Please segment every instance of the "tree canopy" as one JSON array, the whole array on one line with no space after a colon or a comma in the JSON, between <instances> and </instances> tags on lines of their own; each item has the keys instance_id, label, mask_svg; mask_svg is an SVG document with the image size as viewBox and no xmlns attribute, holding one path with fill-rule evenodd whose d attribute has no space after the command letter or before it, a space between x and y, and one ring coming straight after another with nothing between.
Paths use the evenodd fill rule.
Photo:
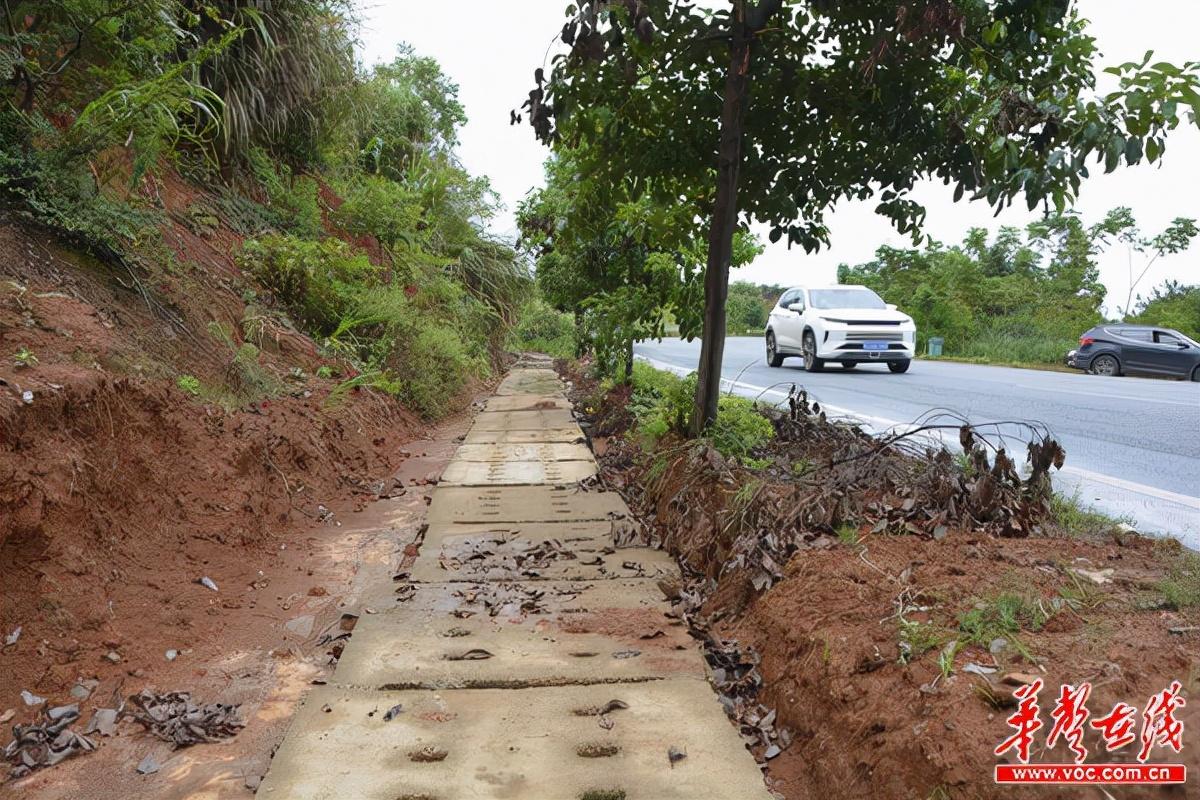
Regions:
<instances>
[{"instance_id":1,"label":"tree canopy","mask_svg":"<svg viewBox=\"0 0 1200 800\"><path fill-rule=\"evenodd\" d=\"M838 2L834 0L734 2L714 9L664 0L589 1L569 5L561 36L571 50L557 58L548 76L539 69L525 109L538 137L555 148L594 149L589 179L610 183L628 180L634 193L664 203L687 202L697 219L710 219L706 279L706 319L696 409L700 425L715 415L732 233L751 220L771 225L771 238L815 250L829 241L824 215L840 200L878 198L876 209L902 231L918 235L926 212L911 194L919 179L934 178L952 187L955 199L968 197L1002 209L1022 196L1030 209L1043 202L1061 212L1070 205L1095 158L1106 170L1161 158L1167 132L1200 109L1196 64L1174 65L1146 58L1109 68L1118 80L1114 92L1096 93L1096 45L1073 4L1060 0L952 2L948 0Z\"/></svg>"}]
</instances>

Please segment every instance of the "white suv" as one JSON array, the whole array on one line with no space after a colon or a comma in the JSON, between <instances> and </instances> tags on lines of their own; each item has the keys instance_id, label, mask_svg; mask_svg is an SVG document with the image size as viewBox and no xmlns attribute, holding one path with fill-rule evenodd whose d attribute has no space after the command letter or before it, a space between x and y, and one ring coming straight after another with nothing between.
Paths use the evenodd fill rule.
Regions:
<instances>
[{"instance_id":1,"label":"white suv","mask_svg":"<svg viewBox=\"0 0 1200 800\"><path fill-rule=\"evenodd\" d=\"M769 315L766 333L766 358L770 367L779 367L788 356L803 356L805 371L820 372L827 361L837 361L848 370L863 362L886 362L893 374L906 372L915 353L915 324L910 317L882 300L874 291L860 285L834 285L823 287L796 287L785 292Z\"/></svg>"}]
</instances>

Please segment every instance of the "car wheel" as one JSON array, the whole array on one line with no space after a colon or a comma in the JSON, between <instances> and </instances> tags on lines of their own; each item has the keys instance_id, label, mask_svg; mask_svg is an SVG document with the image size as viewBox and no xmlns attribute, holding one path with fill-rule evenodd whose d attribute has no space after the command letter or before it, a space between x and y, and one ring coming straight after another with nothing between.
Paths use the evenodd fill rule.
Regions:
<instances>
[{"instance_id":1,"label":"car wheel","mask_svg":"<svg viewBox=\"0 0 1200 800\"><path fill-rule=\"evenodd\" d=\"M1120 375L1120 370L1119 363L1115 357L1107 354L1102 354L1093 359L1090 370L1093 374L1103 376L1116 376Z\"/></svg>"},{"instance_id":2,"label":"car wheel","mask_svg":"<svg viewBox=\"0 0 1200 800\"><path fill-rule=\"evenodd\" d=\"M849 361L840 362L843 369L850 370L855 368L858 366L857 362Z\"/></svg>"},{"instance_id":3,"label":"car wheel","mask_svg":"<svg viewBox=\"0 0 1200 800\"><path fill-rule=\"evenodd\" d=\"M1191 375L1191 382L1200 382L1200 366L1197 366L1193 371Z\"/></svg>"},{"instance_id":4,"label":"car wheel","mask_svg":"<svg viewBox=\"0 0 1200 800\"><path fill-rule=\"evenodd\" d=\"M804 369L809 372L819 372L823 370L824 366L824 361L816 356L816 349L815 336L811 331L807 331L804 335L803 342L804 364Z\"/></svg>"},{"instance_id":5,"label":"car wheel","mask_svg":"<svg viewBox=\"0 0 1200 800\"><path fill-rule=\"evenodd\" d=\"M904 360L888 361L888 369L893 373L899 374L907 372L910 366L911 361L907 359Z\"/></svg>"},{"instance_id":6,"label":"car wheel","mask_svg":"<svg viewBox=\"0 0 1200 800\"><path fill-rule=\"evenodd\" d=\"M776 341L773 332L768 331L766 335L766 361L769 367L779 368L783 363L784 357L778 353Z\"/></svg>"}]
</instances>

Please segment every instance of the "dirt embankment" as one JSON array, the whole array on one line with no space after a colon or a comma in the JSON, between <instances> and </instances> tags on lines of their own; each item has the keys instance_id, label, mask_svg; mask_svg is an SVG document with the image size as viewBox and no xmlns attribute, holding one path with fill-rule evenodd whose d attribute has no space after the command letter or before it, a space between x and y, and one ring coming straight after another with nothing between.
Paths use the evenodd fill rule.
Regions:
<instances>
[{"instance_id":1,"label":"dirt embankment","mask_svg":"<svg viewBox=\"0 0 1200 800\"><path fill-rule=\"evenodd\" d=\"M268 308L259 307L231 258L242 238L218 220L216 228L198 233L184 223L196 191L175 178L158 186L168 216L163 238L174 254L160 270L100 262L10 220L0 219L0 616L0 713L6 728L31 721L43 706L27 706L22 690L47 699L45 707L72 702L71 689L90 688L82 714L145 688L195 690L205 700L260 701L278 688L283 664L308 664L296 676L329 659L310 642L335 612L374 533L347 535L341 521L376 498L399 493L396 468L409 464L403 481L420 483L435 469L423 464L418 440L430 427L387 397L355 389L328 402L348 366L322 356L313 342ZM69 766L76 779L103 772L114 797L128 775L97 753L36 774L23 794L53 785ZM241 735L263 763L273 743L250 728ZM398 503L423 507L419 490L411 486ZM287 719L285 703L269 710L277 726ZM318 619L304 622L289 631L283 624L307 613ZM161 784L149 796L169 796Z\"/></svg>"},{"instance_id":2,"label":"dirt embankment","mask_svg":"<svg viewBox=\"0 0 1200 800\"><path fill-rule=\"evenodd\" d=\"M1012 733L1013 689L1023 681L1041 678L1041 730L1034 736L1032 762L1072 762L1065 740L1045 749L1060 684L1092 683L1089 711L1096 720L1122 701L1138 708L1136 735L1148 700L1178 679L1188 705L1177 713L1189 732L1200 728L1200 614L1165 603L1161 586L1181 557L1177 544L1115 534L1086 539L1065 537L1050 522L1040 521L1036 536L1006 538L975 530L956 517L868 496L859 501L841 485L802 501L817 509L833 497L845 523L823 528L787 497L807 496L777 470L750 474L709 452L681 447L648 455L621 437L629 425L628 390L617 388L601 399L587 376L574 372L579 406L600 409L593 428L605 487L619 489L693 577L690 588L699 599L691 620L716 641L757 656L756 674L738 685L760 683L754 701L774 711L769 727L742 714L742 731L758 738L768 728L782 751L765 762L768 785L789 800L825 798L1001 798L1013 791L993 784L993 765L1016 762L1011 751L1000 758L992 750ZM1195 793L1200 754L1195 737L1185 733L1183 752L1154 749L1151 761L1187 764L1190 786L1110 789L1120 797L1184 797ZM819 465L838 459L817 420L809 419L804 437L755 455ZM747 525L753 542L790 541L777 573L765 581L761 560L748 559ZM1087 727L1084 739L1091 761L1133 761L1140 742L1106 756L1099 731ZM936 533L881 520L896 509L940 521ZM1038 797L1097 797L1096 790L1047 787ZM732 693L731 684L717 679L718 693ZM761 759L768 748L754 745Z\"/></svg>"}]
</instances>

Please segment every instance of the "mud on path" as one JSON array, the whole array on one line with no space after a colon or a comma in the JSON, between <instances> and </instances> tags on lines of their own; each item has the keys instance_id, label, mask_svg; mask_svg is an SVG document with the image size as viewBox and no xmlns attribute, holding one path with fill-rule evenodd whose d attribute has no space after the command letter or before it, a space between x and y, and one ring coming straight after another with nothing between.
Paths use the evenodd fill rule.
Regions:
<instances>
[{"instance_id":1,"label":"mud on path","mask_svg":"<svg viewBox=\"0 0 1200 800\"><path fill-rule=\"evenodd\" d=\"M250 796L301 692L327 672L340 641L317 645L327 633L337 637L343 612L362 613L359 587L365 575L383 574L403 560L410 522L423 512L427 493L467 422L465 416L432 429L389 398L358 390L328 402L347 366L320 355L314 344L280 317L250 306L229 253L236 243L222 238L182 248L189 256L146 286L46 237L0 218L0 715L7 745L13 725L31 723L40 710L79 701L82 732L95 711L143 690L188 691L197 702L237 703L249 724L230 740L173 752L126 719L113 737L94 735L99 750L0 784L0 796L92 798ZM233 352L252 339L259 352L254 378L269 382L269 391L242 395ZM223 397L192 397L176 383L185 374L230 393ZM163 763L156 775L138 775L133 768L149 753ZM47 702L27 706L23 690ZM467 406L477 385L459 400Z\"/></svg>"},{"instance_id":2,"label":"mud on path","mask_svg":"<svg viewBox=\"0 0 1200 800\"><path fill-rule=\"evenodd\" d=\"M348 622L369 611L362 598L363 585L384 581L412 557L405 547L415 536L431 489L469 420L462 415L395 449L399 467L390 473L399 496L366 504L346 496L329 502L330 516L323 521L300 519L273 526L269 538L236 543L195 540L177 546L138 544L139 565L119 567L120 582L108 582L86 571L56 571L59 556L54 545L35 564L36 577L5 561L4 621L24 620L20 641L0 653L2 707L17 711L10 724L31 721L34 712L17 695L25 688L47 698L51 706L78 701L69 691L80 682L98 681L81 705L81 729L95 708L112 707L113 696L126 697L145 688L188 691L199 701L239 704L246 727L226 742L172 750L129 719L121 722L114 737L92 736L100 748L0 787L0 797L45 798L203 798L248 797L265 772L301 696L332 673ZM73 613L89 590L102 600L91 606L97 621L77 626ZM20 577L44 591L31 599L9 589L8 576ZM134 769L149 754L162 764L157 774L141 775ZM69 600L56 600L45 587L74 587ZM219 587L216 593L195 581L203 573ZM117 664L105 658L110 651L120 655ZM167 650L178 651L169 662Z\"/></svg>"}]
</instances>

